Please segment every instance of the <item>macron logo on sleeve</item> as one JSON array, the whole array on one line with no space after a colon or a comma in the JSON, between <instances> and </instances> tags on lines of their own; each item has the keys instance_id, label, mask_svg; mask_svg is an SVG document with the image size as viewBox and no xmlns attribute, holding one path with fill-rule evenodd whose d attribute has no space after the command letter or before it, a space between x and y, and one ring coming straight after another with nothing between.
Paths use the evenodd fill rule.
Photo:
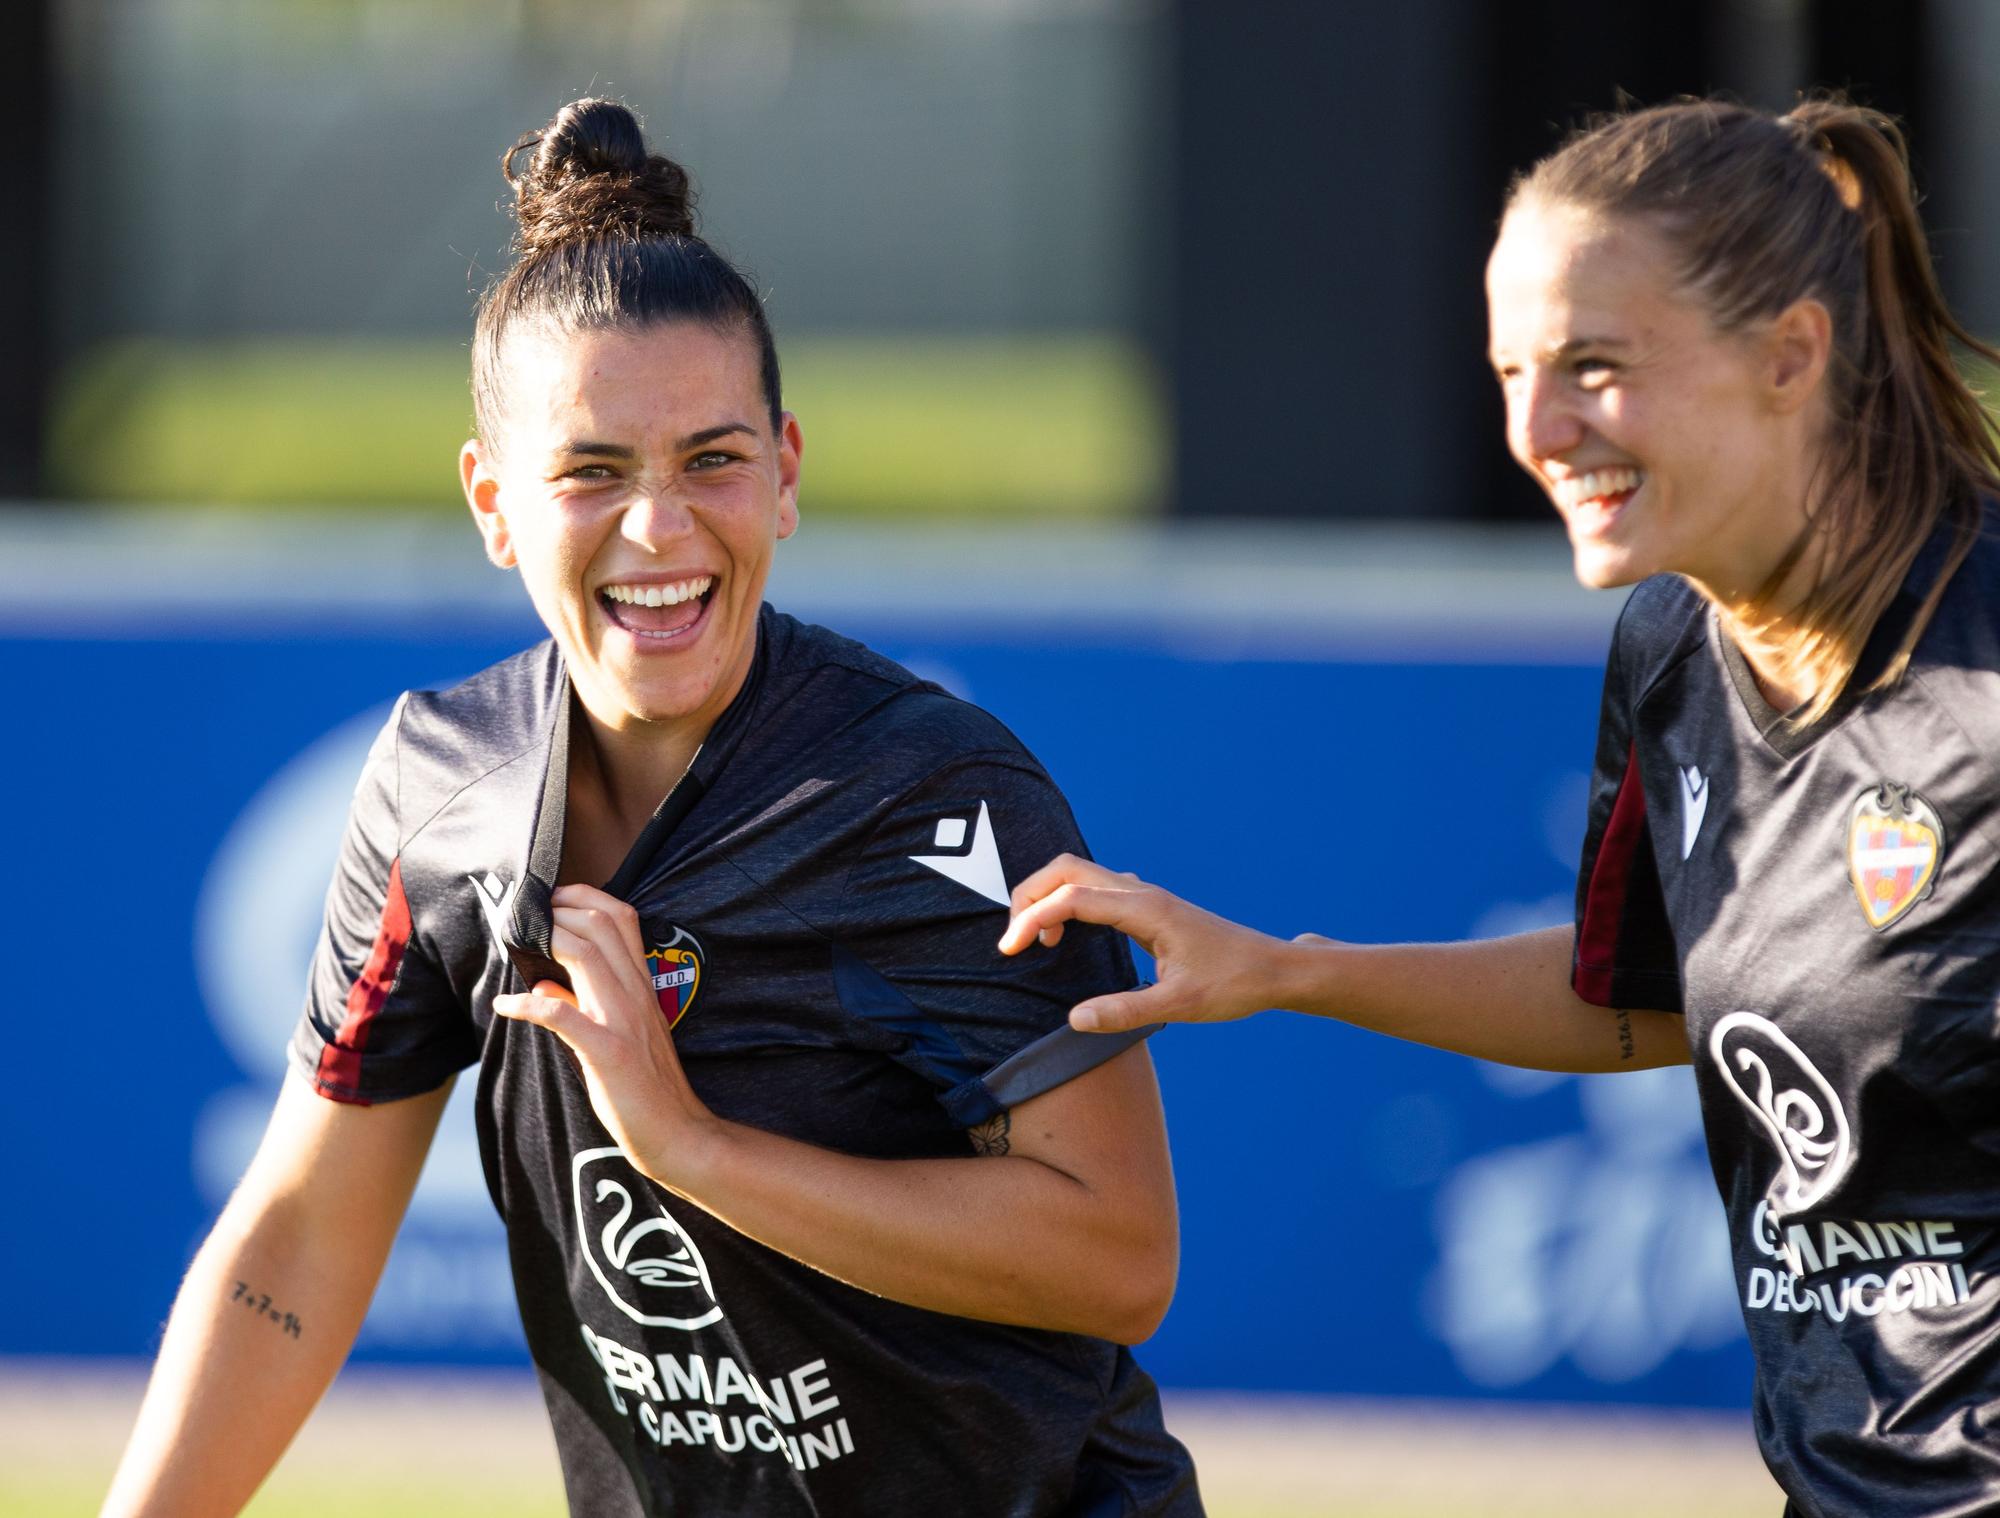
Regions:
<instances>
[{"instance_id":1,"label":"macron logo on sleeve","mask_svg":"<svg viewBox=\"0 0 2000 1518\"><path fill-rule=\"evenodd\" d=\"M1004 908L1009 905L1010 898L986 801L981 801L969 846L966 839L967 821L963 816L941 818L936 825L933 847L942 852L909 856L911 860L941 874Z\"/></svg>"},{"instance_id":2,"label":"macron logo on sleeve","mask_svg":"<svg viewBox=\"0 0 2000 1518\"><path fill-rule=\"evenodd\" d=\"M489 928L498 944L504 949L507 945L511 928L511 889L495 874L489 871L483 877L469 874L466 878L473 884Z\"/></svg>"},{"instance_id":3,"label":"macron logo on sleeve","mask_svg":"<svg viewBox=\"0 0 2000 1518\"><path fill-rule=\"evenodd\" d=\"M1689 765L1680 767L1679 771L1684 804L1682 819L1682 856L1684 860L1690 857L1704 818L1709 796L1709 779L1703 775L1698 766Z\"/></svg>"}]
</instances>

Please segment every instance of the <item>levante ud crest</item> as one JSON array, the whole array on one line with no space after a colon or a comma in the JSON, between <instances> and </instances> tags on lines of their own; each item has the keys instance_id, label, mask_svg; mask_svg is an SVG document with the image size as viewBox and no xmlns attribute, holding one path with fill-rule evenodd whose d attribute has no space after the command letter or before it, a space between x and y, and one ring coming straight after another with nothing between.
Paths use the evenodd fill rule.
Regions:
<instances>
[{"instance_id":1,"label":"levante ud crest","mask_svg":"<svg viewBox=\"0 0 2000 1518\"><path fill-rule=\"evenodd\" d=\"M703 973L703 956L700 944L688 930L676 926L670 939L663 945L647 948L646 966L662 1012L671 1028L687 1014L699 989Z\"/></svg>"},{"instance_id":2,"label":"levante ud crest","mask_svg":"<svg viewBox=\"0 0 2000 1518\"><path fill-rule=\"evenodd\" d=\"M1861 793L1850 813L1847 841L1849 875L1867 920L1878 931L1889 927L1930 894L1943 860L1945 845L1943 826L1934 809L1907 786L1885 781Z\"/></svg>"}]
</instances>

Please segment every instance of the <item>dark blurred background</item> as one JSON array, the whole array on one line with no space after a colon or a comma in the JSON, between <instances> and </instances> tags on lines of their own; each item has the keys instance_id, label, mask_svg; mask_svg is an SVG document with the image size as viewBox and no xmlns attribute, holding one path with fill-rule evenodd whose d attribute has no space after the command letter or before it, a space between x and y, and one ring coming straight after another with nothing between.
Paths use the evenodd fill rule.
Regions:
<instances>
[{"instance_id":1,"label":"dark blurred background","mask_svg":"<svg viewBox=\"0 0 2000 1518\"><path fill-rule=\"evenodd\" d=\"M505 259L497 151L581 91L621 95L702 182L708 233L748 264L767 290L810 441L811 505L836 514L1516 519L1543 511L1504 459L1484 350L1479 272L1507 180L1591 110L1713 89L1778 108L1809 86L1842 86L1908 121L1946 284L1973 329L1999 333L2000 199L2000 8L1981 0L1698 0L1613 6L1579 0L982 0L673 0L649 4L538 0L14 0L0 20L0 150L14 233L5 239L0 493L48 502L449 505L451 443L466 427L462 368L471 292Z\"/></svg>"}]
</instances>

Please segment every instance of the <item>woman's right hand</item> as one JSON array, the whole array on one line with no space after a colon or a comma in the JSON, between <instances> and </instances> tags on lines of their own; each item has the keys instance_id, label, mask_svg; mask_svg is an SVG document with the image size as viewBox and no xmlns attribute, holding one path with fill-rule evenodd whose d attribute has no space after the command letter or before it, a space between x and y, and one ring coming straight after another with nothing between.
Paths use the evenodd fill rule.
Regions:
<instances>
[{"instance_id":1,"label":"woman's right hand","mask_svg":"<svg viewBox=\"0 0 2000 1518\"><path fill-rule=\"evenodd\" d=\"M1204 1022L1236 1019L1281 1003L1284 964L1293 946L1208 912L1130 874L1117 873L1088 860L1065 853L1020 883L1011 894L1012 918L998 945L1003 953L1016 954L1036 943L1053 947L1069 920L1108 925L1134 939L1154 960L1159 978L1155 985L1085 1000L1070 1011L1070 1025L1083 1032L1117 1032L1163 1022Z\"/></svg>"}]
</instances>

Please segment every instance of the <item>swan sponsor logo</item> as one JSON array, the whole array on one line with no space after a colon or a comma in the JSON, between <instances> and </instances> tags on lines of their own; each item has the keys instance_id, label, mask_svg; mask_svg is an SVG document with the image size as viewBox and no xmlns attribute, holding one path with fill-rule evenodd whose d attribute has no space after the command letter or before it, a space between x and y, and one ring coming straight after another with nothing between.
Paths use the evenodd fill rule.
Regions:
<instances>
[{"instance_id":1,"label":"swan sponsor logo","mask_svg":"<svg viewBox=\"0 0 2000 1518\"><path fill-rule=\"evenodd\" d=\"M724 1316L700 1251L616 1146L580 1151L573 1160L573 1194L580 1247L588 1267L612 1303L631 1320L644 1326L696 1330L717 1322Z\"/></svg>"},{"instance_id":2,"label":"swan sponsor logo","mask_svg":"<svg viewBox=\"0 0 2000 1518\"><path fill-rule=\"evenodd\" d=\"M685 929L675 925L671 938L664 944L646 949L646 968L668 1026L673 1028L689 1011L702 981L704 957L700 943Z\"/></svg>"},{"instance_id":3,"label":"swan sponsor logo","mask_svg":"<svg viewBox=\"0 0 2000 1518\"><path fill-rule=\"evenodd\" d=\"M1721 1018L1707 1040L1710 1054L1732 1092L1776 1152L1779 1167L1766 1195L1779 1212L1798 1213L1816 1206L1837 1189L1850 1167L1852 1152L1850 1126L1835 1091L1796 1043L1767 1018L1742 1010Z\"/></svg>"},{"instance_id":4,"label":"swan sponsor logo","mask_svg":"<svg viewBox=\"0 0 2000 1518\"><path fill-rule=\"evenodd\" d=\"M748 1449L777 1457L799 1470L811 1470L856 1451L846 1416L832 1416L842 1406L823 1357L767 1381L753 1375L728 1354L707 1358L699 1353L649 1355L587 1325L579 1325L586 1348L603 1373L609 1398L617 1414L628 1415L628 1395L637 1404L635 1417L643 1436L658 1446L710 1447L732 1455Z\"/></svg>"},{"instance_id":5,"label":"swan sponsor logo","mask_svg":"<svg viewBox=\"0 0 2000 1518\"><path fill-rule=\"evenodd\" d=\"M1931 894L1945 849L1943 825L1934 809L1906 785L1883 781L1858 797L1850 813L1847 837L1848 873L1867 921L1877 931L1885 930Z\"/></svg>"}]
</instances>

